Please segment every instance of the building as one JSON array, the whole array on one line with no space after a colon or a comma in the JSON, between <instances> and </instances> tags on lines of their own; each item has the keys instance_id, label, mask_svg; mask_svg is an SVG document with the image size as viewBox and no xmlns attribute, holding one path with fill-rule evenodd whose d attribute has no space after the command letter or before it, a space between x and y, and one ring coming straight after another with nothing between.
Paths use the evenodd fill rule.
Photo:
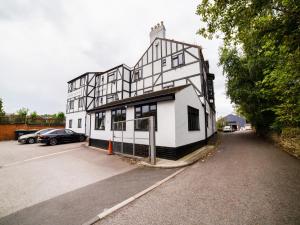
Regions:
<instances>
[{"instance_id":1,"label":"building","mask_svg":"<svg viewBox=\"0 0 300 225\"><path fill-rule=\"evenodd\" d=\"M207 141L216 131L216 124L214 92L214 74L209 73L209 63L204 58L200 46L172 40L165 37L166 30L162 22L151 29L150 36L150 45L134 66L130 67L123 64L102 72L88 72L68 82L67 119L66 126L77 132L86 133L89 137L89 145L107 148L109 140L113 139L113 129L116 136L129 137L134 133L136 141L135 148L137 155L145 156L148 152L147 137L147 123L140 121L130 123L129 120L151 116L155 116L155 125L156 151L158 157L173 159L177 159L194 150L204 145ZM131 153L133 147L132 140L124 138L122 144L125 152ZM118 121L129 121L125 123L113 124ZM116 144L121 142L114 139Z\"/></svg>"},{"instance_id":2,"label":"building","mask_svg":"<svg viewBox=\"0 0 300 225\"><path fill-rule=\"evenodd\" d=\"M224 117L224 120L226 124L227 125L231 126L233 130L240 130L240 129L245 127L246 123L246 120L243 118L239 116L231 114L228 114L228 115Z\"/></svg>"}]
</instances>

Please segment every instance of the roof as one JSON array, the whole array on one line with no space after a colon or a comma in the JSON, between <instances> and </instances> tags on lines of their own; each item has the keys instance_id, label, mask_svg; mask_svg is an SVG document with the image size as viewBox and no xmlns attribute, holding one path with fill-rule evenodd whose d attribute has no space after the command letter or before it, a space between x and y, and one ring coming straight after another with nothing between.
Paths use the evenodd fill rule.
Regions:
<instances>
[{"instance_id":1,"label":"roof","mask_svg":"<svg viewBox=\"0 0 300 225\"><path fill-rule=\"evenodd\" d=\"M67 82L68 83L72 82L80 78L85 76L90 73L96 73L94 74L99 73L101 74L103 72L87 72L85 73L80 75L72 79Z\"/></svg>"},{"instance_id":2,"label":"roof","mask_svg":"<svg viewBox=\"0 0 300 225\"><path fill-rule=\"evenodd\" d=\"M185 85L179 86L178 87L170 88L150 93L132 97L116 101L94 108L90 110L86 110L89 112L99 111L101 110L110 109L121 106L130 106L134 105L143 104L160 101L174 100L175 99L175 95L174 94L191 85L189 84Z\"/></svg>"}]
</instances>

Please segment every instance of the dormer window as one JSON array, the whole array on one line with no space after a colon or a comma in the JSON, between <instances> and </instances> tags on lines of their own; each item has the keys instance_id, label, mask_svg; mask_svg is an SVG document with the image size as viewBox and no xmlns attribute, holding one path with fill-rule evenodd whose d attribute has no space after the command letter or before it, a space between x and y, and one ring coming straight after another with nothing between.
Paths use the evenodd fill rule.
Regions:
<instances>
[{"instance_id":1,"label":"dormer window","mask_svg":"<svg viewBox=\"0 0 300 225\"><path fill-rule=\"evenodd\" d=\"M178 67L184 64L184 61L183 52L179 54L177 54L172 56L172 66L173 68Z\"/></svg>"}]
</instances>

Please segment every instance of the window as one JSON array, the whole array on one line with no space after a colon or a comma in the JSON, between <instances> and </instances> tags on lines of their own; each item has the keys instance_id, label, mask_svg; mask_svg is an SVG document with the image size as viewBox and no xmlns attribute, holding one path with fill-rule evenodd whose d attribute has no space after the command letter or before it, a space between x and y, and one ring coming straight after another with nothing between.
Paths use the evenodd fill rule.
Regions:
<instances>
[{"instance_id":1,"label":"window","mask_svg":"<svg viewBox=\"0 0 300 225\"><path fill-rule=\"evenodd\" d=\"M101 80L103 84L104 81L104 76L101 76Z\"/></svg>"},{"instance_id":2,"label":"window","mask_svg":"<svg viewBox=\"0 0 300 225\"><path fill-rule=\"evenodd\" d=\"M111 111L111 129L114 130L126 130L126 122L113 123L115 122L122 121L126 121L126 110L125 108L121 108L119 109L115 109Z\"/></svg>"},{"instance_id":3,"label":"window","mask_svg":"<svg viewBox=\"0 0 300 225\"><path fill-rule=\"evenodd\" d=\"M108 82L114 82L116 80L115 73L116 72L112 72L114 73L108 74Z\"/></svg>"},{"instance_id":4,"label":"window","mask_svg":"<svg viewBox=\"0 0 300 225\"><path fill-rule=\"evenodd\" d=\"M162 58L162 65L163 67L166 66L166 58Z\"/></svg>"},{"instance_id":5,"label":"window","mask_svg":"<svg viewBox=\"0 0 300 225\"><path fill-rule=\"evenodd\" d=\"M109 94L111 95L107 95L107 100L106 98L107 103L114 102L112 101L118 100L118 98L117 94Z\"/></svg>"},{"instance_id":6,"label":"window","mask_svg":"<svg viewBox=\"0 0 300 225\"><path fill-rule=\"evenodd\" d=\"M83 107L84 103L84 99L82 97L78 99L78 107L81 108Z\"/></svg>"},{"instance_id":7,"label":"window","mask_svg":"<svg viewBox=\"0 0 300 225\"><path fill-rule=\"evenodd\" d=\"M85 81L85 77L81 77L80 80L80 87L84 85Z\"/></svg>"},{"instance_id":8,"label":"window","mask_svg":"<svg viewBox=\"0 0 300 225\"><path fill-rule=\"evenodd\" d=\"M105 112L97 112L99 113L95 113L95 130L105 130Z\"/></svg>"},{"instance_id":9,"label":"window","mask_svg":"<svg viewBox=\"0 0 300 225\"><path fill-rule=\"evenodd\" d=\"M66 134L65 130L63 129L59 129L61 130L56 130L52 132L49 133L54 134L62 135Z\"/></svg>"},{"instance_id":10,"label":"window","mask_svg":"<svg viewBox=\"0 0 300 225\"><path fill-rule=\"evenodd\" d=\"M173 55L172 58L172 67L176 67L180 66L184 64L184 60L183 53L181 53L179 54Z\"/></svg>"},{"instance_id":11,"label":"window","mask_svg":"<svg viewBox=\"0 0 300 225\"><path fill-rule=\"evenodd\" d=\"M78 128L82 128L82 119L80 119L82 118L78 119Z\"/></svg>"},{"instance_id":12,"label":"window","mask_svg":"<svg viewBox=\"0 0 300 225\"><path fill-rule=\"evenodd\" d=\"M142 78L142 70L140 69L138 69L134 71L134 80L138 80Z\"/></svg>"},{"instance_id":13,"label":"window","mask_svg":"<svg viewBox=\"0 0 300 225\"><path fill-rule=\"evenodd\" d=\"M69 103L69 109L74 109L74 100L70 100Z\"/></svg>"},{"instance_id":14,"label":"window","mask_svg":"<svg viewBox=\"0 0 300 225\"><path fill-rule=\"evenodd\" d=\"M205 116L206 118L205 119L207 129L209 125L208 120L208 113L205 113Z\"/></svg>"},{"instance_id":15,"label":"window","mask_svg":"<svg viewBox=\"0 0 300 225\"><path fill-rule=\"evenodd\" d=\"M72 128L72 120L69 120L69 128Z\"/></svg>"},{"instance_id":16,"label":"window","mask_svg":"<svg viewBox=\"0 0 300 225\"><path fill-rule=\"evenodd\" d=\"M66 129L65 132L65 133L69 134L73 134L75 133L71 130Z\"/></svg>"},{"instance_id":17,"label":"window","mask_svg":"<svg viewBox=\"0 0 300 225\"><path fill-rule=\"evenodd\" d=\"M75 81L71 82L70 82L68 86L68 92L72 92L72 91L76 90L76 85Z\"/></svg>"},{"instance_id":18,"label":"window","mask_svg":"<svg viewBox=\"0 0 300 225\"><path fill-rule=\"evenodd\" d=\"M97 76L96 79L96 85L97 87L100 86L100 76Z\"/></svg>"},{"instance_id":19,"label":"window","mask_svg":"<svg viewBox=\"0 0 300 225\"><path fill-rule=\"evenodd\" d=\"M188 106L188 130L191 131L195 131L200 130L199 121L199 110L195 108Z\"/></svg>"},{"instance_id":20,"label":"window","mask_svg":"<svg viewBox=\"0 0 300 225\"><path fill-rule=\"evenodd\" d=\"M157 130L157 107L156 103L152 104L137 106L135 108L135 119L140 118L154 116L155 124L155 130ZM146 131L149 129L149 124L148 120L144 119L146 120L136 120L135 123L135 130Z\"/></svg>"}]
</instances>

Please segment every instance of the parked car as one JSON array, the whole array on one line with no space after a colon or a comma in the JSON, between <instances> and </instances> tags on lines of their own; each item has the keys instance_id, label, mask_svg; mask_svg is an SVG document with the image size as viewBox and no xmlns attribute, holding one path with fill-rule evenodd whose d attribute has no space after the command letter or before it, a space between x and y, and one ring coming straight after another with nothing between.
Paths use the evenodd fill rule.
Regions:
<instances>
[{"instance_id":1,"label":"parked car","mask_svg":"<svg viewBox=\"0 0 300 225\"><path fill-rule=\"evenodd\" d=\"M224 132L232 132L233 131L231 127L232 126L224 126L223 131Z\"/></svg>"},{"instance_id":2,"label":"parked car","mask_svg":"<svg viewBox=\"0 0 300 225\"><path fill-rule=\"evenodd\" d=\"M46 133L54 129L52 128L45 128L47 129L43 129L38 131L34 133L22 135L18 138L18 142L21 143L25 144L26 143L32 144L37 142L38 136L42 134Z\"/></svg>"},{"instance_id":3,"label":"parked car","mask_svg":"<svg viewBox=\"0 0 300 225\"><path fill-rule=\"evenodd\" d=\"M48 145L52 145L52 146L60 143L77 142L81 142L86 140L87 136L85 134L77 133L69 129L55 129L53 130L48 132L41 135L39 135L38 140L39 143L44 143Z\"/></svg>"},{"instance_id":4,"label":"parked car","mask_svg":"<svg viewBox=\"0 0 300 225\"><path fill-rule=\"evenodd\" d=\"M251 124L246 124L245 126L245 130L252 130L252 128Z\"/></svg>"}]
</instances>

